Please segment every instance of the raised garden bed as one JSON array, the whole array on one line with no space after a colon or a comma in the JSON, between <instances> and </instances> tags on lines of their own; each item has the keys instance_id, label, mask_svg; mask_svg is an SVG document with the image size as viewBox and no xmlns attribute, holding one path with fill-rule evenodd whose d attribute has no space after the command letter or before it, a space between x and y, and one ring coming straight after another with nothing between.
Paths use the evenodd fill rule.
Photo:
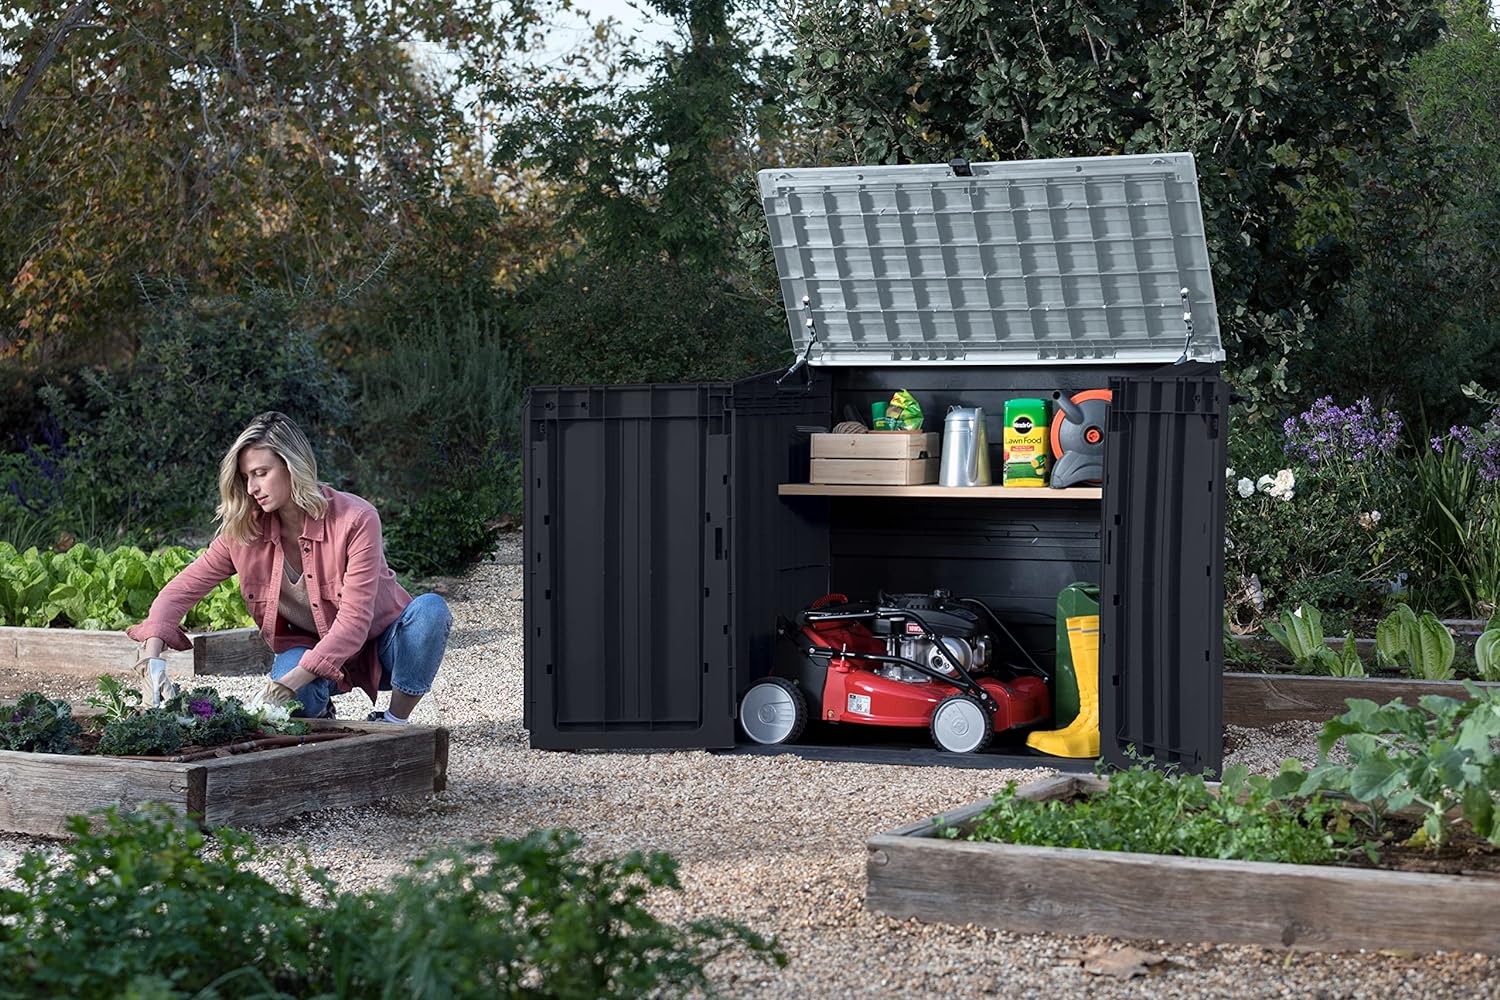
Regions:
<instances>
[{"instance_id":1,"label":"raised garden bed","mask_svg":"<svg viewBox=\"0 0 1500 1000\"><path fill-rule=\"evenodd\" d=\"M199 817L204 826L268 826L311 811L360 805L391 796L422 795L445 788L449 735L447 729L331 721L311 721L312 735L343 729L354 731L345 738L179 763L138 759L0 751L0 830L48 836L65 835L65 818L114 805L127 810L158 801L183 814Z\"/></svg>"},{"instance_id":2,"label":"raised garden bed","mask_svg":"<svg viewBox=\"0 0 1500 1000\"><path fill-rule=\"evenodd\" d=\"M139 656L140 645L122 631L96 631L66 628L0 627L0 670L23 670L32 674L54 673L86 677L130 671ZM268 672L273 655L255 627L189 634L193 644L191 651L164 651L169 673L176 678L198 675L254 675Z\"/></svg>"},{"instance_id":3,"label":"raised garden bed","mask_svg":"<svg viewBox=\"0 0 1500 1000\"><path fill-rule=\"evenodd\" d=\"M866 904L873 910L898 918L977 924L1028 933L1090 934L1181 942L1209 941L1328 951L1389 949L1500 953L1500 887L1493 876L1443 875L1361 868L1234 861L949 840L940 835L945 826L965 831L990 804L987 799L868 839ZM1063 776L1024 786L1017 794L1038 801L1065 799L1099 788L1099 778Z\"/></svg>"},{"instance_id":4,"label":"raised garden bed","mask_svg":"<svg viewBox=\"0 0 1500 1000\"><path fill-rule=\"evenodd\" d=\"M1223 719L1226 724L1247 728L1263 728L1287 721L1308 721L1323 722L1346 711L1346 698L1363 698L1383 704L1400 697L1406 705L1415 705L1423 695L1438 695L1465 700L1469 696L1461 681L1430 681L1399 677L1339 677L1284 674L1226 673L1223 678ZM1500 685L1480 682L1480 688L1492 688Z\"/></svg>"}]
</instances>

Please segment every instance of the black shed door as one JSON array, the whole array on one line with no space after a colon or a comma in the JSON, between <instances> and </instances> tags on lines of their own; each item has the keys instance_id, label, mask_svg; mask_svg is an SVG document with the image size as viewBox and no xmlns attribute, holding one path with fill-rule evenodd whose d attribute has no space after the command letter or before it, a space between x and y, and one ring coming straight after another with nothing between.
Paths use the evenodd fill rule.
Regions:
<instances>
[{"instance_id":1,"label":"black shed door","mask_svg":"<svg viewBox=\"0 0 1500 1000\"><path fill-rule=\"evenodd\" d=\"M534 749L727 747L734 744L734 684L729 662L729 578L726 540L729 480L728 387L720 384L531 389L526 409L524 544L525 720Z\"/></svg>"},{"instance_id":2,"label":"black shed door","mask_svg":"<svg viewBox=\"0 0 1500 1000\"><path fill-rule=\"evenodd\" d=\"M1133 746L1138 754L1194 772L1220 770L1222 755L1224 473L1227 457L1227 389L1214 366L1187 364L1136 377L1110 379L1113 398L1109 413L1102 539L1100 709L1102 755L1110 764L1127 765L1126 748Z\"/></svg>"}]
</instances>

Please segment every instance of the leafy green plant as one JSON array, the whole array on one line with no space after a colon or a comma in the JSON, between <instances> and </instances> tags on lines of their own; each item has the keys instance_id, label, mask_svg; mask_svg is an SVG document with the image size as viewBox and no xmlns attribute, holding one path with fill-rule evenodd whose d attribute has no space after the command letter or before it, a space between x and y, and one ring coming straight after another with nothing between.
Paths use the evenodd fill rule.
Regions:
<instances>
[{"instance_id":1,"label":"leafy green plant","mask_svg":"<svg viewBox=\"0 0 1500 1000\"><path fill-rule=\"evenodd\" d=\"M72 817L67 826L73 837L61 862L40 851L29 851L15 870L20 889L0 891L0 995L103 998L130 994L163 998L186 998L204 990L203 996L246 997L253 994L249 983L230 980L214 993L207 989L237 969L273 971L307 962L305 922L314 916L305 875L292 869L285 872L291 888L280 889L252 867L261 857L250 835L223 829L209 836L161 806L125 816L108 809L99 820L99 830L86 817Z\"/></svg>"},{"instance_id":2,"label":"leafy green plant","mask_svg":"<svg viewBox=\"0 0 1500 1000\"><path fill-rule=\"evenodd\" d=\"M120 629L144 619L161 588L201 554L182 547L166 547L149 554L133 546L104 550L78 544L63 552L44 552L33 548L18 552L10 543L0 542L0 624L36 627L67 626L84 629ZM225 629L253 625L234 577L219 584L188 613L184 623L190 628Z\"/></svg>"},{"instance_id":3,"label":"leafy green plant","mask_svg":"<svg viewBox=\"0 0 1500 1000\"><path fill-rule=\"evenodd\" d=\"M1365 677L1366 673L1363 662L1358 652L1358 646L1352 630L1347 633L1336 656L1326 661L1331 676L1348 677Z\"/></svg>"},{"instance_id":4,"label":"leafy green plant","mask_svg":"<svg viewBox=\"0 0 1500 1000\"><path fill-rule=\"evenodd\" d=\"M1329 663L1337 659L1325 643L1321 614L1317 608L1303 604L1293 612L1283 612L1279 623L1269 620L1265 622L1266 631L1292 655L1294 663L1299 669L1306 670L1320 669L1327 673Z\"/></svg>"},{"instance_id":5,"label":"leafy green plant","mask_svg":"<svg viewBox=\"0 0 1500 1000\"><path fill-rule=\"evenodd\" d=\"M1447 841L1453 824L1449 814L1460 814L1476 834L1500 846L1500 826L1496 812L1496 798L1500 793L1500 762L1493 743L1500 734L1500 693L1465 682L1468 700L1425 695L1414 708L1397 699L1381 706L1367 699L1348 699L1349 711L1326 723L1319 739L1320 762L1309 771L1296 761L1286 761L1274 783L1275 794L1304 796L1330 792L1348 796L1366 806L1373 825L1380 826L1391 812L1416 806L1423 816L1418 842L1438 846ZM1331 760L1329 751L1341 740L1348 751L1348 762Z\"/></svg>"},{"instance_id":6,"label":"leafy green plant","mask_svg":"<svg viewBox=\"0 0 1500 1000\"><path fill-rule=\"evenodd\" d=\"M305 733L307 724L299 720L272 718L270 710L249 711L236 697L223 697L213 688L201 687L177 694L159 707L115 712L129 704L140 704L140 692L127 690L112 678L101 678L97 698L108 706L105 725L98 747L98 753L110 755L160 755L173 753L186 745L206 747L220 746L249 738L260 732Z\"/></svg>"},{"instance_id":7,"label":"leafy green plant","mask_svg":"<svg viewBox=\"0 0 1500 1000\"><path fill-rule=\"evenodd\" d=\"M50 699L38 692L25 692L14 705L0 706L0 746L7 750L59 754L74 754L80 752L72 740L81 733L81 727L72 717L70 704L66 701Z\"/></svg>"},{"instance_id":8,"label":"leafy green plant","mask_svg":"<svg viewBox=\"0 0 1500 1000\"><path fill-rule=\"evenodd\" d=\"M1217 795L1199 775L1180 775L1137 765L1111 773L1107 790L1075 802L1036 802L1017 798L1013 781L977 819L969 840L1228 859L1315 864L1338 861L1365 847L1339 818L1340 806L1315 794L1295 802L1273 792L1271 780L1237 765L1226 769Z\"/></svg>"},{"instance_id":9,"label":"leafy green plant","mask_svg":"<svg viewBox=\"0 0 1500 1000\"><path fill-rule=\"evenodd\" d=\"M341 893L328 873L292 858L274 872L249 835L228 830L206 833L163 808L69 820L73 839L60 861L41 851L29 851L15 871L19 889L0 889L0 996L62 996L96 1000L127 995L167 998L373 997L450 998L614 998L713 994L705 965L732 951L784 965L785 957L775 943L738 924L706 920L681 926L663 923L646 907L647 897L681 888L672 858L660 853L581 859L577 834L550 832L430 854L377 890Z\"/></svg>"},{"instance_id":10,"label":"leafy green plant","mask_svg":"<svg viewBox=\"0 0 1500 1000\"><path fill-rule=\"evenodd\" d=\"M1476 669L1481 679L1487 681L1500 681L1500 628L1487 628L1476 640L1474 653Z\"/></svg>"},{"instance_id":11,"label":"leafy green plant","mask_svg":"<svg viewBox=\"0 0 1500 1000\"><path fill-rule=\"evenodd\" d=\"M1317 608L1304 603L1295 612L1282 614L1280 623L1268 620L1264 624L1266 629L1293 657L1295 665L1303 671L1324 673L1334 676L1361 677L1366 675L1352 630L1347 633L1340 649L1337 653L1328 647L1324 635L1321 614Z\"/></svg>"},{"instance_id":12,"label":"leafy green plant","mask_svg":"<svg viewBox=\"0 0 1500 1000\"><path fill-rule=\"evenodd\" d=\"M590 861L579 857L580 838L571 832L537 831L519 840L503 840L430 854L381 891L338 897L322 923L327 930L318 943L330 964L326 971L340 996L515 997L535 995L535 983L546 996L587 998L696 995L713 992L703 966L727 952L744 950L784 965L785 959L773 943L742 926L724 921L696 921L683 928L661 923L645 905L650 893L680 889L676 863L664 853L634 853Z\"/></svg>"},{"instance_id":13,"label":"leafy green plant","mask_svg":"<svg viewBox=\"0 0 1500 1000\"><path fill-rule=\"evenodd\" d=\"M134 715L143 700L142 693L137 689L129 687L112 675L103 675L98 678L96 690L85 697L85 701L91 706L100 710L101 716L106 722L120 722Z\"/></svg>"},{"instance_id":14,"label":"leafy green plant","mask_svg":"<svg viewBox=\"0 0 1500 1000\"><path fill-rule=\"evenodd\" d=\"M1408 604L1399 604L1389 615L1378 623L1376 631L1377 658L1387 666L1403 666L1415 677L1430 680L1453 679L1456 648L1452 635L1435 615L1425 611L1419 618Z\"/></svg>"},{"instance_id":15,"label":"leafy green plant","mask_svg":"<svg viewBox=\"0 0 1500 1000\"><path fill-rule=\"evenodd\" d=\"M184 745L187 729L174 714L164 712L159 709L148 709L107 724L97 747L97 752L104 755L155 756L173 754Z\"/></svg>"}]
</instances>

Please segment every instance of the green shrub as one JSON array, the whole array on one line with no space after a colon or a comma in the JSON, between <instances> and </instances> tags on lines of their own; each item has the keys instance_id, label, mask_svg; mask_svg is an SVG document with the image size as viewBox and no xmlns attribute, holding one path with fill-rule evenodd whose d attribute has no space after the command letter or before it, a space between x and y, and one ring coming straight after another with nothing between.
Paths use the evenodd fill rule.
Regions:
<instances>
[{"instance_id":1,"label":"green shrub","mask_svg":"<svg viewBox=\"0 0 1500 1000\"><path fill-rule=\"evenodd\" d=\"M123 996L248 998L253 997L588 998L702 995L713 992L703 966L720 954L737 950L785 964L775 945L736 923L705 921L679 926L662 923L645 906L650 893L680 889L675 863L663 853L582 861L577 835L551 832L431 854L378 890L339 893L326 873L310 865L283 864L278 886L257 871L267 863L248 835L225 830L206 835L163 808L125 816L109 809L93 831L87 818L73 817L64 861L29 851L17 869L18 890L0 890L0 996L68 996L86 1000Z\"/></svg>"},{"instance_id":2,"label":"green shrub","mask_svg":"<svg viewBox=\"0 0 1500 1000\"><path fill-rule=\"evenodd\" d=\"M359 432L351 434L354 487L381 509L388 561L397 571L418 576L457 571L492 548L499 524L520 511L520 423L525 381L507 323L494 306L470 299L453 303L373 339L384 346L354 367Z\"/></svg>"},{"instance_id":3,"label":"green shrub","mask_svg":"<svg viewBox=\"0 0 1500 1000\"><path fill-rule=\"evenodd\" d=\"M716 380L763 372L785 364L790 347L784 312L776 304L752 298L715 273L645 252L609 258L586 255L559 265L527 288L523 330L537 384L619 384Z\"/></svg>"},{"instance_id":4,"label":"green shrub","mask_svg":"<svg viewBox=\"0 0 1500 1000\"><path fill-rule=\"evenodd\" d=\"M158 303L154 320L142 331L139 349L129 367L115 373L84 372L87 403L77 407L54 389L43 390L66 439L54 456L64 471L58 517L104 522L125 538L149 542L204 534L217 501L217 470L222 455L253 416L273 408L289 414L316 441L346 417L347 390L343 380L319 354L313 334L299 325L292 300L272 292L256 292L240 298L175 296Z\"/></svg>"}]
</instances>

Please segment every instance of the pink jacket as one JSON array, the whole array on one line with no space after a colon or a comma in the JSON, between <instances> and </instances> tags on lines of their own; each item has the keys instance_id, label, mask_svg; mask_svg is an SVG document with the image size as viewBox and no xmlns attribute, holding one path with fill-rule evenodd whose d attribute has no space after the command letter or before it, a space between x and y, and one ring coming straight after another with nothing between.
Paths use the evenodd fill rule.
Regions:
<instances>
[{"instance_id":1,"label":"pink jacket","mask_svg":"<svg viewBox=\"0 0 1500 1000\"><path fill-rule=\"evenodd\" d=\"M335 680L341 693L359 686L375 701L381 674L375 643L412 600L384 560L380 519L374 507L357 495L322 488L330 503L324 518L307 517L300 538L303 567L318 636L299 664L316 675ZM159 637L171 648L184 651L192 646L180 624L188 611L215 586L237 572L240 591L267 644L277 653L308 644L311 637L295 632L278 613L284 561L279 516L262 513L261 535L244 545L217 536L205 552L165 586L152 604L146 620L126 630L137 642Z\"/></svg>"}]
</instances>

